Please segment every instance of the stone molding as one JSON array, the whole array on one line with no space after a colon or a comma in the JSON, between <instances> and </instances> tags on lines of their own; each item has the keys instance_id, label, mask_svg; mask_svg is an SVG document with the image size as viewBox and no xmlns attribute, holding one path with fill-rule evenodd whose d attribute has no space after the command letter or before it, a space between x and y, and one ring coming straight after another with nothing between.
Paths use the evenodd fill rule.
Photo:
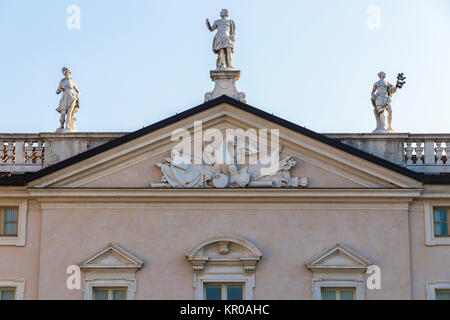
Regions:
<instances>
[{"instance_id":1,"label":"stone molding","mask_svg":"<svg viewBox=\"0 0 450 320\"><path fill-rule=\"evenodd\" d=\"M317 255L312 258L305 264L308 269L313 270L340 270L344 269L361 270L366 270L368 266L372 263L341 243L337 243L324 251ZM338 256L338 255L344 258L336 261L340 263L332 262L334 263L330 263L334 257ZM349 260L349 263L344 263L345 259L346 259Z\"/></svg>"},{"instance_id":2,"label":"stone molding","mask_svg":"<svg viewBox=\"0 0 450 320\"><path fill-rule=\"evenodd\" d=\"M323 287L348 287L355 288L357 300L364 300L365 296L365 273L368 266L372 264L371 262L346 246L339 242L323 251L306 262L304 266L312 272L312 287L313 295L315 300L321 300L321 291Z\"/></svg>"},{"instance_id":3,"label":"stone molding","mask_svg":"<svg viewBox=\"0 0 450 320\"><path fill-rule=\"evenodd\" d=\"M192 265L194 276L195 299L200 300L204 300L204 284L209 282L220 283L244 283L244 296L247 301L253 299L253 292L255 285L255 275L257 262L262 258L262 252L246 239L233 235L217 235L205 239L200 242L189 250L186 254L187 259Z\"/></svg>"},{"instance_id":4,"label":"stone molding","mask_svg":"<svg viewBox=\"0 0 450 320\"><path fill-rule=\"evenodd\" d=\"M118 270L123 269L133 270L136 271L142 268L143 264L141 260L125 250L114 243L109 243L107 246L98 252L84 259L80 264L80 268L83 270L105 270L114 269ZM111 256L115 259L110 259Z\"/></svg>"},{"instance_id":5,"label":"stone molding","mask_svg":"<svg viewBox=\"0 0 450 320\"><path fill-rule=\"evenodd\" d=\"M248 274L254 273L256 269L256 264L262 256L262 252L247 240L238 236L230 235L219 235L210 237L203 240L189 250L186 254L187 259L191 262L195 273L204 273L206 264L219 264L223 266L238 266L242 267L242 272ZM217 246L217 251L218 255L212 255L205 252L207 247ZM237 255L230 247L233 244L242 250Z\"/></svg>"}]
</instances>

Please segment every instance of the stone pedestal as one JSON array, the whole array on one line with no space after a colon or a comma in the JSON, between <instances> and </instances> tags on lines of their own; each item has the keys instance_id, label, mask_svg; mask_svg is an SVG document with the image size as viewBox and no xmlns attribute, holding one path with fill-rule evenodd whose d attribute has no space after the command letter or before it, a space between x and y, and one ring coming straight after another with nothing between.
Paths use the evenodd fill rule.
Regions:
<instances>
[{"instance_id":1,"label":"stone pedestal","mask_svg":"<svg viewBox=\"0 0 450 320\"><path fill-rule=\"evenodd\" d=\"M382 133L364 133L359 134L355 133L347 134L324 134L329 137L338 140L341 142L389 161L398 164L403 164L405 156L405 147L404 142L408 139L410 135L409 133L404 133L384 132Z\"/></svg>"},{"instance_id":2,"label":"stone pedestal","mask_svg":"<svg viewBox=\"0 0 450 320\"><path fill-rule=\"evenodd\" d=\"M210 71L211 80L215 82L215 86L213 91L205 93L205 102L212 100L221 96L226 95L235 99L241 102L246 103L246 97L245 93L238 91L236 87L236 82L240 77L240 70L228 69L219 69Z\"/></svg>"},{"instance_id":3,"label":"stone pedestal","mask_svg":"<svg viewBox=\"0 0 450 320\"><path fill-rule=\"evenodd\" d=\"M59 133L74 133L78 131L76 129L64 128L63 129L59 128L54 132Z\"/></svg>"},{"instance_id":4,"label":"stone pedestal","mask_svg":"<svg viewBox=\"0 0 450 320\"><path fill-rule=\"evenodd\" d=\"M388 133L392 133L395 131L391 129L393 128L389 128L388 123L388 109L385 107L376 107L379 109L374 109L374 113L376 120L376 125L377 123L376 129L371 133L384 134Z\"/></svg>"}]
</instances>

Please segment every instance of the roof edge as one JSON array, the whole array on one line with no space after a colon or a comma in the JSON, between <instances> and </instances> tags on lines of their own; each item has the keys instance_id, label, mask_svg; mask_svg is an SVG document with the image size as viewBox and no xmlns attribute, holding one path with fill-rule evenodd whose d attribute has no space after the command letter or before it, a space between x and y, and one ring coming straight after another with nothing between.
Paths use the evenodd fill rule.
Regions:
<instances>
[{"instance_id":1,"label":"roof edge","mask_svg":"<svg viewBox=\"0 0 450 320\"><path fill-rule=\"evenodd\" d=\"M33 173L27 173L23 175L13 175L5 180L0 179L0 185L25 185L28 183L89 158L159 129L223 103L229 104L235 107L294 131L353 155L423 183L434 184L450 184L450 176L424 175L411 170L341 142L337 140L318 133L284 119L283 119L225 95L222 96L162 120L91 149Z\"/></svg>"}]
</instances>

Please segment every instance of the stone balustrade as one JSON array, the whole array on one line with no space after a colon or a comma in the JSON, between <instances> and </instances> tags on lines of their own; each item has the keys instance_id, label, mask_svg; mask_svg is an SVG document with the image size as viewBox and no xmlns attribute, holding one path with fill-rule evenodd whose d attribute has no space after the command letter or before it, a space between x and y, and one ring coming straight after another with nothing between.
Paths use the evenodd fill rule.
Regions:
<instances>
[{"instance_id":1,"label":"stone balustrade","mask_svg":"<svg viewBox=\"0 0 450 320\"><path fill-rule=\"evenodd\" d=\"M124 135L126 133L41 133L37 134L0 134L0 173L15 173L34 172L83 152Z\"/></svg>"},{"instance_id":2,"label":"stone balustrade","mask_svg":"<svg viewBox=\"0 0 450 320\"><path fill-rule=\"evenodd\" d=\"M45 162L45 148L46 150L45 140L38 134L0 134L0 172L25 172L36 171L42 168Z\"/></svg>"},{"instance_id":3,"label":"stone balustrade","mask_svg":"<svg viewBox=\"0 0 450 320\"><path fill-rule=\"evenodd\" d=\"M406 167L417 172L432 174L450 173L450 134L416 134L402 133L380 134L369 133L371 134L324 134L330 137L392 162Z\"/></svg>"},{"instance_id":4,"label":"stone balustrade","mask_svg":"<svg viewBox=\"0 0 450 320\"><path fill-rule=\"evenodd\" d=\"M116 133L50 133L28 134L0 134L0 173L14 173L33 172L71 157L126 134L122 132ZM369 133L362 133L338 134L330 133L325 135L394 163L404 166L414 171L429 174L450 173L450 134L420 134L398 133L385 134Z\"/></svg>"},{"instance_id":5,"label":"stone balustrade","mask_svg":"<svg viewBox=\"0 0 450 320\"><path fill-rule=\"evenodd\" d=\"M450 135L434 134L423 135L415 134L406 139L404 143L405 147L405 161L406 165L414 170L430 173L450 172Z\"/></svg>"}]
</instances>

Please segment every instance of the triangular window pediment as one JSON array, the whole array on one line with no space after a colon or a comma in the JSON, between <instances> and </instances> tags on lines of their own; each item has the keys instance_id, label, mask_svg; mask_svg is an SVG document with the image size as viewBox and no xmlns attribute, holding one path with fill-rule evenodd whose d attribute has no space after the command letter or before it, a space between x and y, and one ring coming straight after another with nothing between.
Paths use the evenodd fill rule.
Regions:
<instances>
[{"instance_id":1,"label":"triangular window pediment","mask_svg":"<svg viewBox=\"0 0 450 320\"><path fill-rule=\"evenodd\" d=\"M366 269L371 263L366 259L347 247L339 243L335 245L316 256L306 263L306 267L309 269Z\"/></svg>"},{"instance_id":2,"label":"triangular window pediment","mask_svg":"<svg viewBox=\"0 0 450 320\"><path fill-rule=\"evenodd\" d=\"M83 261L80 265L81 269L87 270L92 269L132 269L136 270L141 268L143 264L141 260L117 245L118 244L110 243L104 248L100 251L93 255L83 260Z\"/></svg>"}]
</instances>

